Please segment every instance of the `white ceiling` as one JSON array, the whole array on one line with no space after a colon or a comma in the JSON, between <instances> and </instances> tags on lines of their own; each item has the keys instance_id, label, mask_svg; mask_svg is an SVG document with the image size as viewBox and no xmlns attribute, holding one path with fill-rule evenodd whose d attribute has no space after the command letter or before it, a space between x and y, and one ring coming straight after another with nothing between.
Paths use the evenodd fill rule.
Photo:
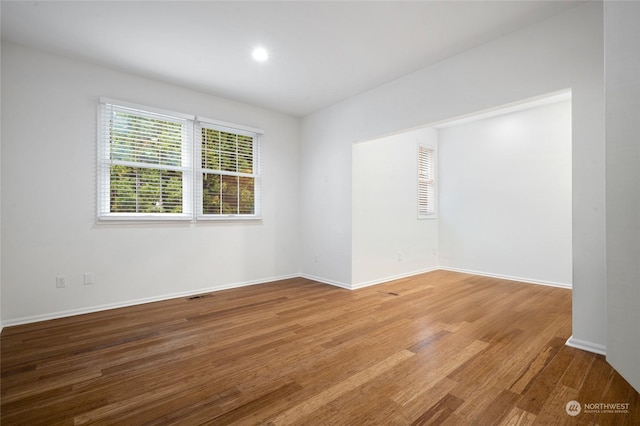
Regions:
<instances>
[{"instance_id":1,"label":"white ceiling","mask_svg":"<svg viewBox=\"0 0 640 426\"><path fill-rule=\"evenodd\" d=\"M127 2L59 1L1 1L1 31L2 39L80 59L298 116L302 116L407 74L575 6L577 1L517 1L509 1L309 2L131 1ZM270 59L264 63L256 63L251 56L251 50L260 44L269 51Z\"/></svg>"}]
</instances>

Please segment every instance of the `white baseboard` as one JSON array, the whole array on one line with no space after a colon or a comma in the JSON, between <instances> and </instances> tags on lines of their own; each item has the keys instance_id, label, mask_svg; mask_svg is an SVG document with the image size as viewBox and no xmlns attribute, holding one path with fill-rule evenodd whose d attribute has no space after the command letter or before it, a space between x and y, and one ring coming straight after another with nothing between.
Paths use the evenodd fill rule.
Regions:
<instances>
[{"instance_id":1,"label":"white baseboard","mask_svg":"<svg viewBox=\"0 0 640 426\"><path fill-rule=\"evenodd\" d=\"M606 356L606 346L601 344L591 342L579 339L575 339L573 335L566 341L565 345L575 348L598 354Z\"/></svg>"},{"instance_id":2,"label":"white baseboard","mask_svg":"<svg viewBox=\"0 0 640 426\"><path fill-rule=\"evenodd\" d=\"M199 289L145 298L68 310L6 320L0 324L0 331L5 327L31 323L90 313L160 301L229 289L267 283L280 280L300 277L349 290L353 290L438 270L444 270L522 282L526 283L566 288L570 289L571 285L551 282L537 281L519 277L514 277L455 268L441 267L434 267L356 284L349 284L308 274L293 274L258 280L249 281ZM604 353L604 347L586 342L579 342L574 345L567 342L567 345L597 353Z\"/></svg>"},{"instance_id":3,"label":"white baseboard","mask_svg":"<svg viewBox=\"0 0 640 426\"><path fill-rule=\"evenodd\" d=\"M354 289L352 285L320 277L308 274L298 274L299 277L319 282L325 284L331 285L350 290Z\"/></svg>"},{"instance_id":4,"label":"white baseboard","mask_svg":"<svg viewBox=\"0 0 640 426\"><path fill-rule=\"evenodd\" d=\"M366 282L354 284L350 285L352 289L357 289L375 285L384 283L400 279L414 276L426 273L435 271L441 268L438 267L433 267L424 269L410 272L387 277Z\"/></svg>"},{"instance_id":5,"label":"white baseboard","mask_svg":"<svg viewBox=\"0 0 640 426\"><path fill-rule=\"evenodd\" d=\"M549 286L563 288L572 289L572 284L553 282L552 281L534 280L527 278L504 275L464 269L447 267L439 267L435 269L438 269L448 271L457 272L475 275L507 280L539 285Z\"/></svg>"},{"instance_id":6,"label":"white baseboard","mask_svg":"<svg viewBox=\"0 0 640 426\"><path fill-rule=\"evenodd\" d=\"M246 286L264 284L271 282L287 279L300 277L299 273L282 276L269 278L261 280L256 280L198 289L181 292L167 294L145 298L136 299L108 304L96 305L90 307L67 310L38 315L16 318L3 321L2 326L6 327L31 323L97 312L113 309L172 299L207 293Z\"/></svg>"}]
</instances>

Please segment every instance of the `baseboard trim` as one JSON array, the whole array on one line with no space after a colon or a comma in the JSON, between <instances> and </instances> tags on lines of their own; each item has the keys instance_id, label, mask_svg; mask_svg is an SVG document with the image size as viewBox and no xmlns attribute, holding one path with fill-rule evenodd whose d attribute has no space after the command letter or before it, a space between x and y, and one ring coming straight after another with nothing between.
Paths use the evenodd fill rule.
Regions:
<instances>
[{"instance_id":1,"label":"baseboard trim","mask_svg":"<svg viewBox=\"0 0 640 426\"><path fill-rule=\"evenodd\" d=\"M351 285L337 281L308 274L298 274L299 277L326 284L338 287L345 289L351 290L355 289Z\"/></svg>"},{"instance_id":2,"label":"baseboard trim","mask_svg":"<svg viewBox=\"0 0 640 426\"><path fill-rule=\"evenodd\" d=\"M573 335L566 341L565 345L571 347L582 350L606 356L606 346L604 345L591 342L579 339L575 339Z\"/></svg>"},{"instance_id":3,"label":"baseboard trim","mask_svg":"<svg viewBox=\"0 0 640 426\"><path fill-rule=\"evenodd\" d=\"M439 270L457 272L540 285L558 287L571 289L571 285L558 283L532 280L524 278L487 273L456 268L442 267L438 266L408 273L392 276L357 284L349 284L309 274L293 274L257 280L236 283L162 295L88 307L55 312L6 320L0 324L0 332L6 327L56 319L131 306L183 297L235 288L269 283L275 281L299 277L349 290L354 290ZM571 345L568 340L567 345L592 352L604 354L604 346L581 341Z\"/></svg>"},{"instance_id":4,"label":"baseboard trim","mask_svg":"<svg viewBox=\"0 0 640 426\"><path fill-rule=\"evenodd\" d=\"M296 278L300 276L299 274L291 274L266 279L249 281L218 286L196 289L183 292L171 293L163 295L137 299L120 302L90 306L92 307L74 309L38 315L17 318L3 321L2 326L7 327L32 323L97 312L161 301L207 293L236 288L254 285L264 284L285 279Z\"/></svg>"},{"instance_id":5,"label":"baseboard trim","mask_svg":"<svg viewBox=\"0 0 640 426\"><path fill-rule=\"evenodd\" d=\"M389 282L404 278L415 276L426 273L435 271L441 269L438 267L433 267L424 269L396 275L383 278L366 282L356 284L352 284L351 289L358 289L371 286Z\"/></svg>"},{"instance_id":6,"label":"baseboard trim","mask_svg":"<svg viewBox=\"0 0 640 426\"><path fill-rule=\"evenodd\" d=\"M488 277L499 279L521 282L525 283L563 288L572 289L572 284L561 283L549 281L538 280L534 280L526 278L499 274L490 273L479 271L469 270L457 268L445 267L441 267L436 268L436 269L454 272L464 273L469 274Z\"/></svg>"}]
</instances>

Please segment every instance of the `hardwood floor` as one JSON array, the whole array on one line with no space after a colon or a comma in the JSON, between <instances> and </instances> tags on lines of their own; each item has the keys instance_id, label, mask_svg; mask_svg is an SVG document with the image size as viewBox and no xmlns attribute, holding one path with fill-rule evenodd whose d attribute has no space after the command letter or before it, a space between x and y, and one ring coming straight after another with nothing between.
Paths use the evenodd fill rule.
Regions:
<instances>
[{"instance_id":1,"label":"hardwood floor","mask_svg":"<svg viewBox=\"0 0 640 426\"><path fill-rule=\"evenodd\" d=\"M345 425L476 424L480 425L577 424L640 425L640 396L599 356L563 345L571 332L571 291L442 271L425 274L351 292L304 279L295 279L85 315L7 328L1 334L1 425L47 425L70 424L131 425L200 424ZM590 404L628 403L627 413L609 413ZM564 409L571 399L581 403L582 412L572 418Z\"/></svg>"}]
</instances>

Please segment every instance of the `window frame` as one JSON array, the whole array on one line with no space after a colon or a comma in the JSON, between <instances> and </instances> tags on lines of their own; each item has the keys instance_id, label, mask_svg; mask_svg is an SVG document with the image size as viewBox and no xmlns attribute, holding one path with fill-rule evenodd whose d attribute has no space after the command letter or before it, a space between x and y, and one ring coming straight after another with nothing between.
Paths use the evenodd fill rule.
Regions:
<instances>
[{"instance_id":1,"label":"window frame","mask_svg":"<svg viewBox=\"0 0 640 426\"><path fill-rule=\"evenodd\" d=\"M219 220L235 221L240 220L261 220L261 168L260 157L261 145L258 137L264 133L261 129L244 126L207 118L104 97L100 97L97 110L97 170L96 215L98 223L116 223L129 222L133 223L152 222L214 221ZM202 186L201 149L201 138L198 130L202 125L222 127L227 132L253 136L254 196L254 213L250 215L246 214L202 215L202 191L198 189ZM171 166L114 160L111 155L110 147L111 135L109 116L114 109L144 117L165 120L182 124L181 153L181 166ZM128 213L111 212L111 165L125 165L133 167L166 170L178 170L182 172L182 213Z\"/></svg>"}]
</instances>

